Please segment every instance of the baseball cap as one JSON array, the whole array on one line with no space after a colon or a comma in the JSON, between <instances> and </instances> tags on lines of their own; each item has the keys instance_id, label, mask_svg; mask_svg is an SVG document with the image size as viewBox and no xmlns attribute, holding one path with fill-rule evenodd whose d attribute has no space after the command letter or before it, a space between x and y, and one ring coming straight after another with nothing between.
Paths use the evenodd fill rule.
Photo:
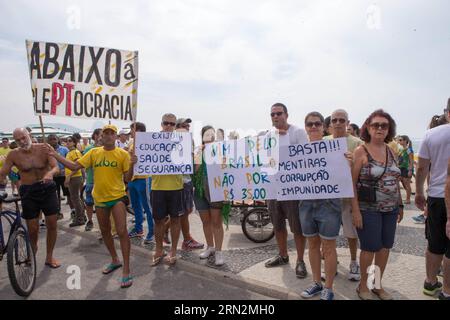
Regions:
<instances>
[{"instance_id":1,"label":"baseball cap","mask_svg":"<svg viewBox=\"0 0 450 320\"><path fill-rule=\"evenodd\" d=\"M177 128L181 126L181 124L187 123L191 123L193 121L189 118L179 118L178 120L177 118L176 125Z\"/></svg>"},{"instance_id":2,"label":"baseball cap","mask_svg":"<svg viewBox=\"0 0 450 320\"><path fill-rule=\"evenodd\" d=\"M126 135L130 133L130 132L129 128L127 131L127 129L123 129L119 131L119 135Z\"/></svg>"},{"instance_id":3,"label":"baseball cap","mask_svg":"<svg viewBox=\"0 0 450 320\"><path fill-rule=\"evenodd\" d=\"M116 126L109 124L107 125L106 125L101 129L104 131L108 129L112 130L113 131L117 134L118 130Z\"/></svg>"}]
</instances>

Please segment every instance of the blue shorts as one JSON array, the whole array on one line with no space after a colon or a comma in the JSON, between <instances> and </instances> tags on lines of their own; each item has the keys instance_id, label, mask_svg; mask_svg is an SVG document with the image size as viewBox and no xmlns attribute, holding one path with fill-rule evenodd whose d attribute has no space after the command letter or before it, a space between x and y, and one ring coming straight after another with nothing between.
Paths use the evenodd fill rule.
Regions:
<instances>
[{"instance_id":1,"label":"blue shorts","mask_svg":"<svg viewBox=\"0 0 450 320\"><path fill-rule=\"evenodd\" d=\"M393 248L396 229L399 210L395 209L395 210L388 212L361 211L363 227L362 229L357 229L358 237L360 241L360 249L369 252L377 252L384 248L389 249Z\"/></svg>"},{"instance_id":2,"label":"blue shorts","mask_svg":"<svg viewBox=\"0 0 450 320\"><path fill-rule=\"evenodd\" d=\"M92 193L94 185L92 184L86 184L85 189L85 204L88 206L94 206L94 200L92 196Z\"/></svg>"},{"instance_id":3,"label":"blue shorts","mask_svg":"<svg viewBox=\"0 0 450 320\"><path fill-rule=\"evenodd\" d=\"M303 235L306 237L315 237L317 235L326 240L334 240L338 237L342 219L342 199L323 199L321 200L308 200L300 201L299 206L299 216Z\"/></svg>"}]
</instances>

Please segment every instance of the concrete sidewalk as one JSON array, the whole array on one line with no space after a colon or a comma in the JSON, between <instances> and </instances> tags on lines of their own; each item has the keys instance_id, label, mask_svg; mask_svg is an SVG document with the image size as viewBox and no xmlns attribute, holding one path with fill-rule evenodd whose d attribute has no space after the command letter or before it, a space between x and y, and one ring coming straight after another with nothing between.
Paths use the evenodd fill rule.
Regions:
<instances>
[{"instance_id":1,"label":"concrete sidewalk","mask_svg":"<svg viewBox=\"0 0 450 320\"><path fill-rule=\"evenodd\" d=\"M227 264L220 268L213 268L208 261L199 259L198 255L201 250L187 252L178 250L180 258L177 263L177 268L211 279L236 286L278 299L302 299L299 294L313 282L308 259L308 250L305 254L305 260L309 273L306 279L297 279L294 270L296 258L296 253L291 234L288 240L290 260L290 265L268 269L264 267L264 262L279 252L274 239L264 243L253 243L245 237L239 224L239 219L235 217L225 233L223 248ZM411 205L406 207L404 220L398 226L395 246L391 253L383 281L384 288L392 294L395 299L408 300L417 300L436 299L422 294L423 281L425 277L425 263L424 254L426 246L426 241L424 235L424 225L413 224L411 217L420 213ZM350 262L349 251L346 247L346 241L341 235L338 241L338 275L335 279L335 296L337 300L358 299L355 289L357 284L346 279ZM85 232L83 227L69 228L69 214L66 206L65 213L65 219L59 221L60 228L67 232L91 239L96 244L104 246L98 242L99 232L96 228L90 232ZM142 239L134 238L132 242L132 253L148 258L149 264L153 253L154 244L144 245ZM198 213L192 213L190 217L191 235L200 242L204 241L202 226ZM133 216L129 215L130 225ZM180 239L179 248L183 239Z\"/></svg>"}]
</instances>

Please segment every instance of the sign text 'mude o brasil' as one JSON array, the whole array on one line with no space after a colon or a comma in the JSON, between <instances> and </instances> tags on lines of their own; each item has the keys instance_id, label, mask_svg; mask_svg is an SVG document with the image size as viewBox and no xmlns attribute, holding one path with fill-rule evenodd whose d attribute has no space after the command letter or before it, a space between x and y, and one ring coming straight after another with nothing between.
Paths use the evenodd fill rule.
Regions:
<instances>
[{"instance_id":1,"label":"sign text 'mude o brasil'","mask_svg":"<svg viewBox=\"0 0 450 320\"><path fill-rule=\"evenodd\" d=\"M28 61L34 104L34 111L36 115L90 118L113 120L132 121L136 120L137 102L138 64L138 52L79 45L46 42L26 41Z\"/></svg>"},{"instance_id":2,"label":"sign text 'mude o brasil'","mask_svg":"<svg viewBox=\"0 0 450 320\"><path fill-rule=\"evenodd\" d=\"M260 136L243 138L245 139L222 141L205 145L205 160L207 164L208 179L208 183L210 191L211 201L267 200L276 197L273 180L273 175L276 171L278 164L278 151L279 139L278 135L270 134Z\"/></svg>"}]
</instances>

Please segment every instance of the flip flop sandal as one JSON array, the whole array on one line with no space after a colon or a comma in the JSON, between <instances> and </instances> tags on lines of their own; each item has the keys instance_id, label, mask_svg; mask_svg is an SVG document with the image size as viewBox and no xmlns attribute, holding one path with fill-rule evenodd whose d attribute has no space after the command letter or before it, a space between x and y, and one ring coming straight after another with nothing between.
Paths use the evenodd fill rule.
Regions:
<instances>
[{"instance_id":1,"label":"flip flop sandal","mask_svg":"<svg viewBox=\"0 0 450 320\"><path fill-rule=\"evenodd\" d=\"M172 266L176 264L178 258L176 257L178 256L166 256L164 259L165 262Z\"/></svg>"},{"instance_id":2,"label":"flip flop sandal","mask_svg":"<svg viewBox=\"0 0 450 320\"><path fill-rule=\"evenodd\" d=\"M56 269L60 267L62 265L57 263L58 262L45 262L45 266L47 266L53 269Z\"/></svg>"},{"instance_id":3,"label":"flip flop sandal","mask_svg":"<svg viewBox=\"0 0 450 320\"><path fill-rule=\"evenodd\" d=\"M111 263L107 265L106 265L102 271L103 274L105 275L109 274L118 269L122 267L122 264L115 264Z\"/></svg>"},{"instance_id":4,"label":"flip flop sandal","mask_svg":"<svg viewBox=\"0 0 450 320\"><path fill-rule=\"evenodd\" d=\"M122 277L121 280L121 288L128 288L132 286L133 282L133 277L131 276L127 276L129 277Z\"/></svg>"},{"instance_id":5,"label":"flip flop sandal","mask_svg":"<svg viewBox=\"0 0 450 320\"><path fill-rule=\"evenodd\" d=\"M151 263L150 266L153 267L159 265L162 261L163 259L166 255L166 253L161 254L163 255L156 257L154 255Z\"/></svg>"}]
</instances>

